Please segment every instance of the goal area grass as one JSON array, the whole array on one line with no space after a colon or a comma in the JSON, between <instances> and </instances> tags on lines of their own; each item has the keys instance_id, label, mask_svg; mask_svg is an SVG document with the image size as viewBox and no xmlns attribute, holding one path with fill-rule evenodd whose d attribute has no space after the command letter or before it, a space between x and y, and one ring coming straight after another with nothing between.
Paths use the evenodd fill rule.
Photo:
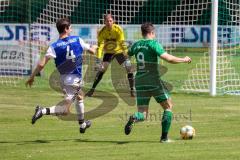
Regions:
<instances>
[{"instance_id":1,"label":"goal area grass","mask_svg":"<svg viewBox=\"0 0 240 160\"><path fill-rule=\"evenodd\" d=\"M124 126L128 119L128 116L136 111L136 106L127 104L121 99L112 86L104 83L110 77L110 69L104 77L102 84L100 83L95 97L85 99L85 104L86 112L90 112L104 102L113 102L117 104L113 110L101 116L91 119L93 125L83 134L79 134L79 124L75 121L66 121L58 117L50 116L45 116L38 120L35 125L31 125L31 119L36 105L49 106L54 105L62 99L63 95L51 89L48 83L48 77L54 69L54 64L49 64L43 77L36 77L34 88L25 88L23 81L16 87L1 85L0 90L0 151L1 159L8 160L26 160L30 159L39 160L50 160L54 159L63 160L69 159L73 160L82 159L92 160L99 159L109 160L136 159L152 159L177 160L182 159L186 160L213 159L211 160L239 159L240 155L240 134L239 125L240 119L239 115L240 113L239 96L231 96L227 95L221 96L211 97L207 94L197 93L192 94L180 92L179 89L183 80L187 78L189 70L195 66L201 56L198 53L182 52L173 54L178 55L187 55L193 58L192 64L168 65L164 62L168 69L165 79L174 85L175 89L171 95L174 103L173 114L174 112L173 120L169 135L174 143L165 144L159 143L161 131L161 117L163 110L152 98L149 108L150 112L148 120L142 123L137 123L134 127L131 134L127 136L124 133ZM181 140L179 132L181 127L187 124L193 126L196 131L196 136L191 140ZM71 112L76 112L73 105ZM102 91L108 93L103 95ZM239 60L239 57L234 57Z\"/></svg>"}]
</instances>

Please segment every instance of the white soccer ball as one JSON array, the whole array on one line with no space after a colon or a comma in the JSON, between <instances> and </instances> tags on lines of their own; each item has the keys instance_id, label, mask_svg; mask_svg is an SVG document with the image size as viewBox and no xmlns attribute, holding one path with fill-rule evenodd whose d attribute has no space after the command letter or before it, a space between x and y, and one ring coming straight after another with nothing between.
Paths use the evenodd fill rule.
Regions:
<instances>
[{"instance_id":1,"label":"white soccer ball","mask_svg":"<svg viewBox=\"0 0 240 160\"><path fill-rule=\"evenodd\" d=\"M195 130L192 126L188 125L183 126L180 130L180 134L181 138L185 140L189 139L193 139L193 138L195 135Z\"/></svg>"}]
</instances>

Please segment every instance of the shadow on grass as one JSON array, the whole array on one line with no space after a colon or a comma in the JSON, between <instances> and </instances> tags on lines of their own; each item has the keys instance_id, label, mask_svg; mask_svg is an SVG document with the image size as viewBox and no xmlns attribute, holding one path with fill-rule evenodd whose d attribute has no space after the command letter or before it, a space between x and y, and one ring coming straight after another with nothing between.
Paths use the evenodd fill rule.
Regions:
<instances>
[{"instance_id":1,"label":"shadow on grass","mask_svg":"<svg viewBox=\"0 0 240 160\"><path fill-rule=\"evenodd\" d=\"M145 140L147 141L143 140L128 140L124 141L116 140L98 140L82 139L77 139L74 141L81 143L109 143L121 145L123 144L134 143L157 143L157 141L153 141L149 140L150 141Z\"/></svg>"},{"instance_id":2,"label":"shadow on grass","mask_svg":"<svg viewBox=\"0 0 240 160\"><path fill-rule=\"evenodd\" d=\"M46 140L35 140L31 141L0 141L0 144L14 144L18 145L33 144L40 144L49 143L52 141Z\"/></svg>"},{"instance_id":3,"label":"shadow on grass","mask_svg":"<svg viewBox=\"0 0 240 160\"><path fill-rule=\"evenodd\" d=\"M82 139L67 139L45 140L40 140L41 139L37 140L21 141L0 141L0 144L14 144L19 145L36 144L46 144L54 142L67 142L84 143L105 143L121 145L125 144L134 143L159 143L159 141L151 140L128 140L124 141L118 140L98 140Z\"/></svg>"}]
</instances>

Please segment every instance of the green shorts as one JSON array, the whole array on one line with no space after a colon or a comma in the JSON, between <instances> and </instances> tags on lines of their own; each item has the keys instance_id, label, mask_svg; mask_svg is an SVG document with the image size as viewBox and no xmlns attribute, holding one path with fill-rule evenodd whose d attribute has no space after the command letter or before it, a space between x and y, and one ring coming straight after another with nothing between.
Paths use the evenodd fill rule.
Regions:
<instances>
[{"instance_id":1,"label":"green shorts","mask_svg":"<svg viewBox=\"0 0 240 160\"><path fill-rule=\"evenodd\" d=\"M157 85L156 83L153 85L137 85L136 83L135 87L136 87L137 106L147 105L148 107L151 97L154 97L157 102L160 103L164 101L165 101L170 98L170 94L169 92L162 83L158 83Z\"/></svg>"}]
</instances>

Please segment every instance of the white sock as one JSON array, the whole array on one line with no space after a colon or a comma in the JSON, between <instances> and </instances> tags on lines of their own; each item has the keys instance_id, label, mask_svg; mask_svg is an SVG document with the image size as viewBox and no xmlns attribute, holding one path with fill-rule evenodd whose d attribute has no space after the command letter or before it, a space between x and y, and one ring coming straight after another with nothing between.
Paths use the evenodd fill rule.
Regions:
<instances>
[{"instance_id":1,"label":"white sock","mask_svg":"<svg viewBox=\"0 0 240 160\"><path fill-rule=\"evenodd\" d=\"M83 120L84 118L84 105L83 100L79 100L81 101L75 101L75 106L78 116L78 120Z\"/></svg>"},{"instance_id":2,"label":"white sock","mask_svg":"<svg viewBox=\"0 0 240 160\"><path fill-rule=\"evenodd\" d=\"M81 125L80 123L80 128L85 128L86 127L86 123L84 121Z\"/></svg>"},{"instance_id":3,"label":"white sock","mask_svg":"<svg viewBox=\"0 0 240 160\"><path fill-rule=\"evenodd\" d=\"M50 114L55 114L56 112L56 106L51 106L53 107L47 108L42 109L42 114L45 115L47 114L47 110L51 111L50 112Z\"/></svg>"},{"instance_id":4,"label":"white sock","mask_svg":"<svg viewBox=\"0 0 240 160\"><path fill-rule=\"evenodd\" d=\"M53 106L49 108L50 110L50 114L55 114L56 112L56 106Z\"/></svg>"},{"instance_id":5,"label":"white sock","mask_svg":"<svg viewBox=\"0 0 240 160\"><path fill-rule=\"evenodd\" d=\"M42 108L42 114L45 115L46 115L47 110L46 109L45 107L43 110Z\"/></svg>"}]
</instances>

